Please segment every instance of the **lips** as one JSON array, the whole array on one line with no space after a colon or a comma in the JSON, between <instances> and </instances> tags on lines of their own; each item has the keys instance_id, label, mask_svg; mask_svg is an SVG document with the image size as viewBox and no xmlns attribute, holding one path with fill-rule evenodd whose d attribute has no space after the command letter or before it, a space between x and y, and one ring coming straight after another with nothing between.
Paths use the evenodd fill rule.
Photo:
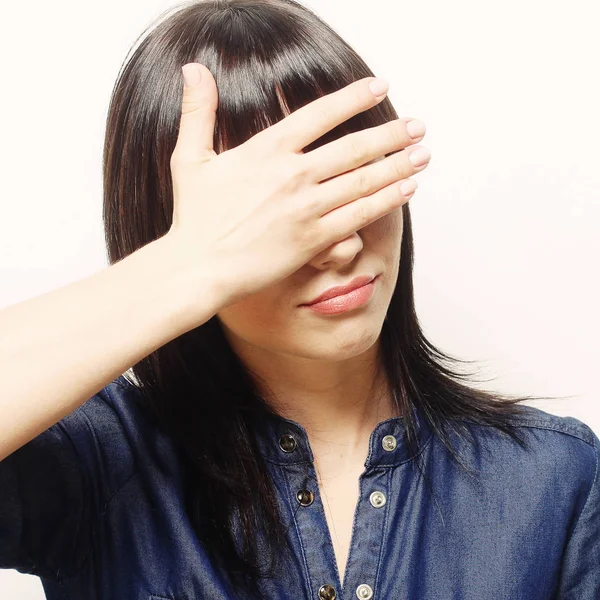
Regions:
<instances>
[{"instance_id":1,"label":"lips","mask_svg":"<svg viewBox=\"0 0 600 600\"><path fill-rule=\"evenodd\" d=\"M301 305L302 306L308 306L339 296L346 294L365 285L373 280L375 276L364 275L366 276L359 276L355 278L347 284L340 286L335 286L328 289L316 298L309 302Z\"/></svg>"}]
</instances>

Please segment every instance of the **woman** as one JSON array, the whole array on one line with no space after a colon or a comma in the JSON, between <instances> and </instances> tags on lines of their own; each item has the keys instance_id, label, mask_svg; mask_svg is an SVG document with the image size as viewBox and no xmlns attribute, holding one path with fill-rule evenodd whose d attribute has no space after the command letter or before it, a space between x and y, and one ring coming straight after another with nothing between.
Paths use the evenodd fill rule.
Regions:
<instances>
[{"instance_id":1,"label":"woman","mask_svg":"<svg viewBox=\"0 0 600 600\"><path fill-rule=\"evenodd\" d=\"M600 595L600 480L596 477L599 439L585 423L520 404L523 400L477 390L451 365L455 359L435 348L421 331L415 309L412 282L413 245L407 192L400 187L428 165L427 151L416 152L425 132L416 120L399 119L382 86L359 56L315 14L292 0L218 0L187 4L157 26L132 54L117 80L109 112L105 148L105 228L111 266L93 277L1 312L2 338L11 342L10 390L0 467L0 566L40 575L48 598L131 599L267 598L294 599L592 599ZM62 348L48 356L50 339L60 332ZM21 375L34 362L36 378ZM181 89L180 65L188 81Z\"/></svg>"}]
</instances>

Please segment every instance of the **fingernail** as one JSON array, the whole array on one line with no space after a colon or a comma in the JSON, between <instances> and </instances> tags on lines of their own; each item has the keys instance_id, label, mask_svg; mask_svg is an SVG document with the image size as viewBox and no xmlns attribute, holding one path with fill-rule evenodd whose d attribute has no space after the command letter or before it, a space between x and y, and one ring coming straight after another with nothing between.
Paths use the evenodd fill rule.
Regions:
<instances>
[{"instance_id":1,"label":"fingernail","mask_svg":"<svg viewBox=\"0 0 600 600\"><path fill-rule=\"evenodd\" d=\"M419 147L410 153L409 158L414 167L420 167L428 163L431 157L430 151L423 147Z\"/></svg>"},{"instance_id":2,"label":"fingernail","mask_svg":"<svg viewBox=\"0 0 600 600\"><path fill-rule=\"evenodd\" d=\"M199 85L201 82L202 76L200 70L195 63L188 63L182 67L183 74L185 82L188 87L193 87Z\"/></svg>"},{"instance_id":3,"label":"fingernail","mask_svg":"<svg viewBox=\"0 0 600 600\"><path fill-rule=\"evenodd\" d=\"M400 187L402 192L404 196L408 196L414 192L417 188L418 187L417 182L411 179L409 179L401 183Z\"/></svg>"},{"instance_id":4,"label":"fingernail","mask_svg":"<svg viewBox=\"0 0 600 600\"><path fill-rule=\"evenodd\" d=\"M426 131L425 124L421 121L415 119L410 121L406 125L407 130L412 139L416 139L424 136Z\"/></svg>"},{"instance_id":5,"label":"fingernail","mask_svg":"<svg viewBox=\"0 0 600 600\"><path fill-rule=\"evenodd\" d=\"M389 83L385 80L381 78L376 78L369 83L369 86L374 95L378 98L386 94L389 88Z\"/></svg>"}]
</instances>

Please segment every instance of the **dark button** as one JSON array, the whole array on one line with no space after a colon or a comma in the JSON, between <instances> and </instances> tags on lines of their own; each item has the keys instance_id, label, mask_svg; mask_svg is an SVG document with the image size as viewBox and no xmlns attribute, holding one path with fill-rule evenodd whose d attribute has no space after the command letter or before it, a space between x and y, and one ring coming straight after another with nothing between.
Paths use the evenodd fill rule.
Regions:
<instances>
[{"instance_id":1,"label":"dark button","mask_svg":"<svg viewBox=\"0 0 600 600\"><path fill-rule=\"evenodd\" d=\"M330 583L322 586L319 590L318 594L320 600L336 600L336 591L334 587Z\"/></svg>"},{"instance_id":2,"label":"dark button","mask_svg":"<svg viewBox=\"0 0 600 600\"><path fill-rule=\"evenodd\" d=\"M287 453L291 453L296 449L297 445L295 438L289 434L285 434L280 437L279 441L279 445L282 450Z\"/></svg>"},{"instance_id":3,"label":"dark button","mask_svg":"<svg viewBox=\"0 0 600 600\"><path fill-rule=\"evenodd\" d=\"M303 506L308 506L312 504L314 500L314 496L312 492L308 490L299 490L297 493L297 499L299 503Z\"/></svg>"}]
</instances>

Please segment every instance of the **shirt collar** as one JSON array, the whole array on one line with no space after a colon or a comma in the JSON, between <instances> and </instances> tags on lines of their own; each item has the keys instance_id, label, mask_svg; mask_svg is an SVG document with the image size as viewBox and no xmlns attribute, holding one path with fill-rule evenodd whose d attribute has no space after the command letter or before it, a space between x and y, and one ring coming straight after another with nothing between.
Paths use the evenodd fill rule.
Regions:
<instances>
[{"instance_id":1,"label":"shirt collar","mask_svg":"<svg viewBox=\"0 0 600 600\"><path fill-rule=\"evenodd\" d=\"M254 430L259 450L263 457L270 462L281 465L291 465L309 462L314 462L314 456L310 447L307 433L304 427L295 421L270 413L262 413L255 423ZM404 417L400 416L387 419L377 424L370 436L368 457L365 462L365 468L395 466L417 457L410 454L408 446L404 439L406 427ZM433 432L427 420L420 409L413 407L419 448L423 448L430 438Z\"/></svg>"}]
</instances>

